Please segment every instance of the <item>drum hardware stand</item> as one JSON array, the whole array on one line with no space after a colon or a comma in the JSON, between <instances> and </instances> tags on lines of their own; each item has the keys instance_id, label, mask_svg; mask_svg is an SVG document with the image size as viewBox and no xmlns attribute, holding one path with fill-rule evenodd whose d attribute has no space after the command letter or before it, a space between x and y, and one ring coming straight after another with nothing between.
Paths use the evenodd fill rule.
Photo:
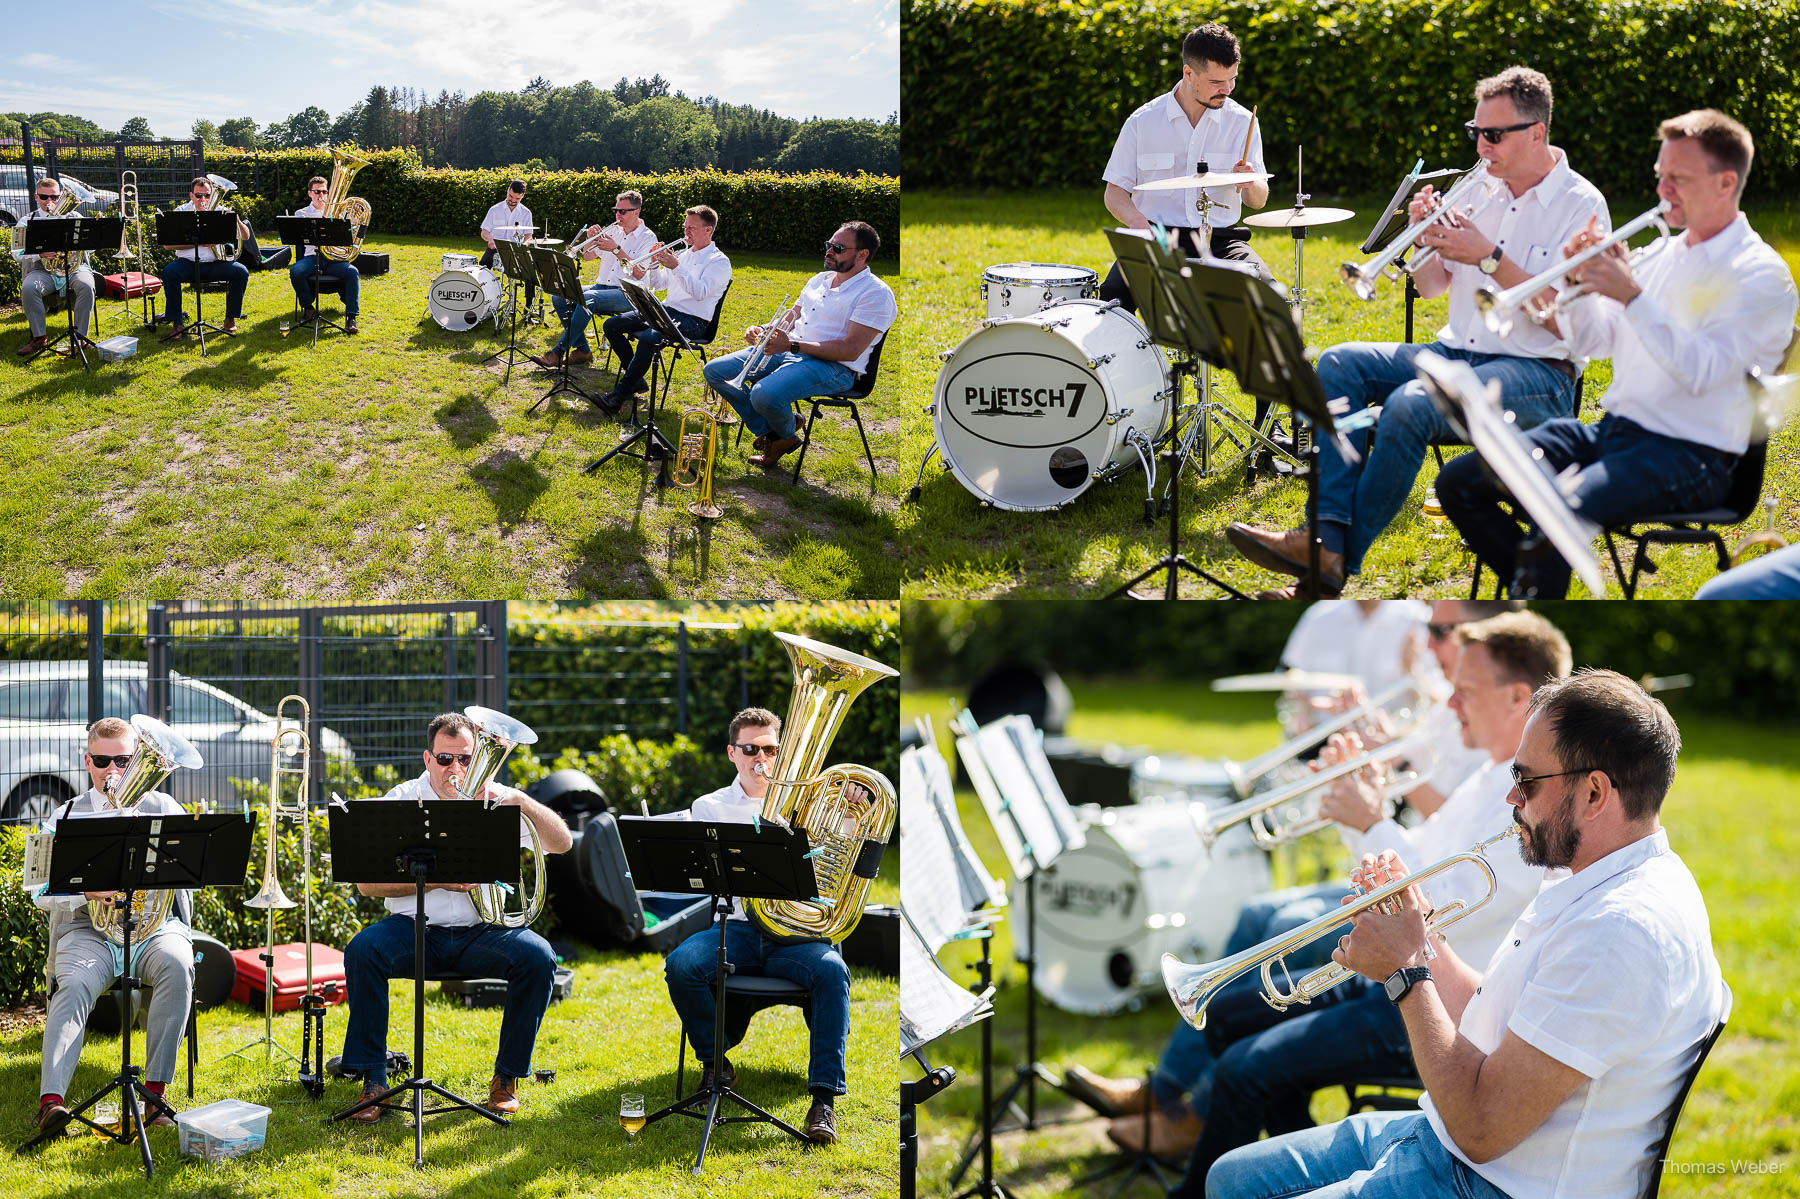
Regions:
<instances>
[{"instance_id":1,"label":"drum hardware stand","mask_svg":"<svg viewBox=\"0 0 1800 1199\"><path fill-rule=\"evenodd\" d=\"M1173 1185L1162 1164L1151 1151L1151 1137L1152 1109L1154 1104L1146 1105L1142 1114L1144 1139L1142 1146L1094 1172L1071 1181L1068 1185L1071 1190L1079 1190L1119 1174L1125 1175L1112 1192L1112 1199L1118 1199L1143 1175L1150 1175L1160 1190L1166 1194ZM1146 1095L1150 1094L1155 1068L1146 1068L1144 1083Z\"/></svg>"},{"instance_id":2,"label":"drum hardware stand","mask_svg":"<svg viewBox=\"0 0 1800 1199\"><path fill-rule=\"evenodd\" d=\"M918 1150L916 1107L942 1092L956 1080L956 1071L950 1066L932 1068L921 1049L911 1055L925 1071L924 1076L916 1080L903 1080L900 1085L900 1132L901 1142L900 1199L915 1199ZM991 1176L991 1155L988 1169Z\"/></svg>"}]
</instances>

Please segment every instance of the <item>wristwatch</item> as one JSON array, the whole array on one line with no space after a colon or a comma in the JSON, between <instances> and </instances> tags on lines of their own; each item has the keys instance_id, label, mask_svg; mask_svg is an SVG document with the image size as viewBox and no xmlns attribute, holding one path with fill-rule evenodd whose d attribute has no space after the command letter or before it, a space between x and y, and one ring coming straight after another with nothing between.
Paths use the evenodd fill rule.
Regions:
<instances>
[{"instance_id":1,"label":"wristwatch","mask_svg":"<svg viewBox=\"0 0 1800 1199\"><path fill-rule=\"evenodd\" d=\"M1432 978L1429 967L1422 966L1416 967L1405 967L1396 971L1386 979L1384 986L1387 997L1396 1005L1406 996L1415 984Z\"/></svg>"},{"instance_id":2,"label":"wristwatch","mask_svg":"<svg viewBox=\"0 0 1800 1199\"><path fill-rule=\"evenodd\" d=\"M1490 255L1478 261L1477 265L1479 270L1486 275L1494 275L1497 271L1503 254L1496 246Z\"/></svg>"}]
</instances>

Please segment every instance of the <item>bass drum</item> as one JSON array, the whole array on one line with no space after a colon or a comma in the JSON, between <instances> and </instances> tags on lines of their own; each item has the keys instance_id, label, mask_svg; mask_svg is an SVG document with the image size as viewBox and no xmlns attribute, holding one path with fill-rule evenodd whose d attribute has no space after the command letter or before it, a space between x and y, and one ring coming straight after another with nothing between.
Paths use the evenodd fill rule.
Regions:
<instances>
[{"instance_id":1,"label":"bass drum","mask_svg":"<svg viewBox=\"0 0 1800 1199\"><path fill-rule=\"evenodd\" d=\"M1105 1015L1140 1006L1145 994L1161 989L1160 959L1165 952L1205 962L1219 958L1244 902L1271 889L1269 861L1242 825L1225 833L1209 853L1202 846L1187 804L1165 803L1107 809L1089 808L1085 847L1065 853L1037 883L1036 892L1043 909L1037 921L1038 954L1034 977L1037 992L1057 1007L1080 1014ZM1015 884L1014 892L1027 906L1014 925L1015 937L1028 927L1030 888Z\"/></svg>"},{"instance_id":2,"label":"bass drum","mask_svg":"<svg viewBox=\"0 0 1800 1199\"><path fill-rule=\"evenodd\" d=\"M433 319L444 329L458 332L470 330L483 320L492 317L499 307L502 290L501 280L492 270L478 266L461 266L443 272L432 281L428 297L428 309Z\"/></svg>"},{"instance_id":3,"label":"bass drum","mask_svg":"<svg viewBox=\"0 0 1800 1199\"><path fill-rule=\"evenodd\" d=\"M1061 264L1024 262L1001 264L987 268L982 275L981 293L988 319L1014 317L1041 310L1061 301L1090 298L1098 292L1098 276L1094 271L1076 266Z\"/></svg>"},{"instance_id":4,"label":"bass drum","mask_svg":"<svg viewBox=\"0 0 1800 1199\"><path fill-rule=\"evenodd\" d=\"M1099 479L1112 477L1152 455L1152 446L1164 427L1171 390L1167 360L1138 318L1111 304L1092 299L1066 301L1043 311L984 325L948 354L937 378L932 414L935 439L951 472L975 497L999 509L1048 512L1070 503Z\"/></svg>"}]
</instances>

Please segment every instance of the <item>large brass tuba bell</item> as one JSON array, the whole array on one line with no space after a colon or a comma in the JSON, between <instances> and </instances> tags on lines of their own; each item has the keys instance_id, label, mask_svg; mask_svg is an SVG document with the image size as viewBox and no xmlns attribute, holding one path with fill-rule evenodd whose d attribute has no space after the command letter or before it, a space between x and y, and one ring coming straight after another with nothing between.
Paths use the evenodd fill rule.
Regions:
<instances>
[{"instance_id":1,"label":"large brass tuba bell","mask_svg":"<svg viewBox=\"0 0 1800 1199\"><path fill-rule=\"evenodd\" d=\"M807 638L777 632L794 666L795 689L782 732L780 751L770 776L761 814L764 821L805 830L818 855L813 859L819 895L817 899L796 901L749 898L744 901L747 917L772 939L784 943L812 940L843 940L860 920L868 889L897 818L897 797L891 782L879 772L855 763L819 768L851 703L867 686L898 673L881 663ZM851 798L851 787L867 792L866 802Z\"/></svg>"},{"instance_id":2,"label":"large brass tuba bell","mask_svg":"<svg viewBox=\"0 0 1800 1199\"><path fill-rule=\"evenodd\" d=\"M177 769L200 769L204 759L191 743L164 723L140 713L131 717L138 744L129 762L103 794L109 807L127 813ZM140 944L166 920L172 909L174 890L160 889L135 892L133 897L134 937ZM91 926L114 944L124 944L123 913L112 899L90 901L87 908Z\"/></svg>"},{"instance_id":3,"label":"large brass tuba bell","mask_svg":"<svg viewBox=\"0 0 1800 1199\"><path fill-rule=\"evenodd\" d=\"M353 244L346 246L328 246L320 248L319 253L328 260L349 262L360 254L362 239L372 221L372 207L365 198L348 196L350 184L356 173L371 162L334 146L332 150L333 168L323 212L325 218L349 220L353 227Z\"/></svg>"},{"instance_id":4,"label":"large brass tuba bell","mask_svg":"<svg viewBox=\"0 0 1800 1199\"><path fill-rule=\"evenodd\" d=\"M463 713L474 724L476 745L468 771L456 788L460 798L480 799L514 747L521 744L533 744L538 740L535 731L520 721L496 710L470 705ZM540 914L545 895L544 856L535 826L521 815L531 843L534 879L528 887L522 868L518 887L493 883L479 885L469 894L480 920L507 928L527 928Z\"/></svg>"}]
</instances>

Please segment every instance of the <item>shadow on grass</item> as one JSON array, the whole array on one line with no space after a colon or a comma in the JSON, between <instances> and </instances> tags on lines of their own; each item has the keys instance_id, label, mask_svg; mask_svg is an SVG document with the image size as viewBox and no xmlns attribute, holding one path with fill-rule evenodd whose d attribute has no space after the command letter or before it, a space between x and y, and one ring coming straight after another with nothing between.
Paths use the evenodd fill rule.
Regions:
<instances>
[{"instance_id":1,"label":"shadow on grass","mask_svg":"<svg viewBox=\"0 0 1800 1199\"><path fill-rule=\"evenodd\" d=\"M527 517L538 498L551 487L550 481L534 463L523 458L513 449L501 449L472 466L469 472L471 478L485 491L502 528L515 525Z\"/></svg>"},{"instance_id":2,"label":"shadow on grass","mask_svg":"<svg viewBox=\"0 0 1800 1199\"><path fill-rule=\"evenodd\" d=\"M467 449L485 442L498 430L499 425L485 402L471 395L466 395L437 408L434 413L437 423L450 437L454 445L460 449Z\"/></svg>"}]
</instances>

